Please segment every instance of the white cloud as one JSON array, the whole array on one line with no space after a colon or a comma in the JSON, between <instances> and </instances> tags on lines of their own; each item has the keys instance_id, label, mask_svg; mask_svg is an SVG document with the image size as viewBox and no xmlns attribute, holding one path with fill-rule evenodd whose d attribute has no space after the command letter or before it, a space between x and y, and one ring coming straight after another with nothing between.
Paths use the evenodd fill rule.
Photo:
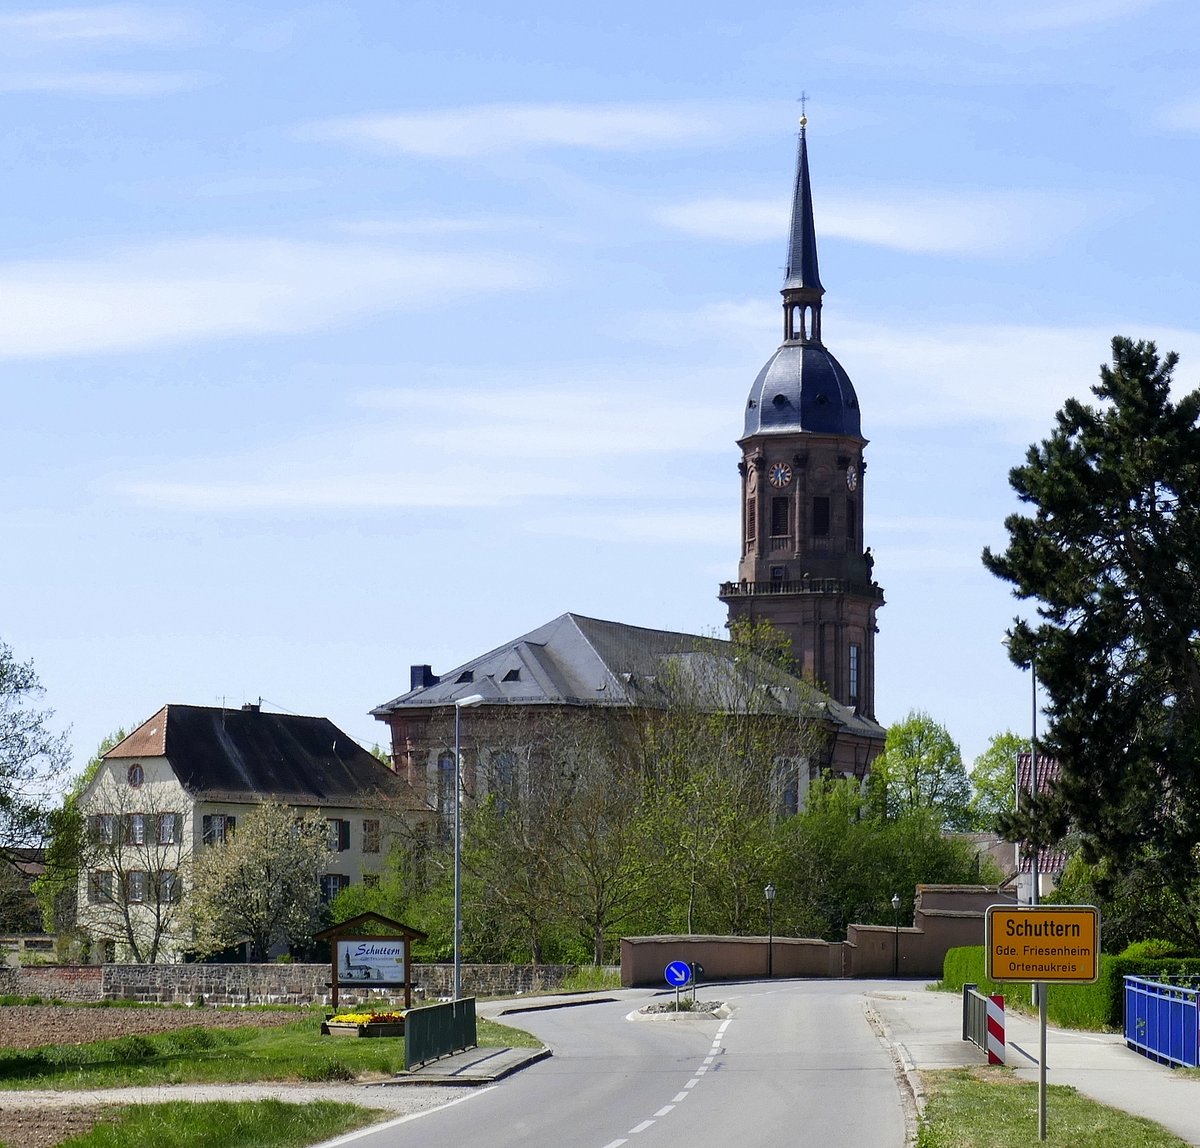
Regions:
<instances>
[{"instance_id":1,"label":"white cloud","mask_svg":"<svg viewBox=\"0 0 1200 1148\"><path fill-rule=\"evenodd\" d=\"M945 255L1019 255L1043 248L1062 235L1086 225L1103 210L1095 200L1070 194L1027 191L995 192L914 192L880 190L870 197L830 194L821 198L821 234L906 252ZM786 234L789 200L712 197L670 206L659 211L658 218L667 225L691 235L743 242L777 241Z\"/></svg>"},{"instance_id":2,"label":"white cloud","mask_svg":"<svg viewBox=\"0 0 1200 1148\"><path fill-rule=\"evenodd\" d=\"M14 41L53 43L87 43L155 44L179 40L188 34L192 22L180 11L173 11L167 6L103 5L87 7L69 7L21 10L0 14L0 40L12 45Z\"/></svg>"},{"instance_id":3,"label":"white cloud","mask_svg":"<svg viewBox=\"0 0 1200 1148\"><path fill-rule=\"evenodd\" d=\"M526 286L534 277L530 268L510 259L419 255L373 246L266 239L211 237L118 251L103 259L0 264L0 360L137 350L205 339L323 329L366 313L402 307L419 307L453 296L471 276L482 274L493 288L506 291Z\"/></svg>"},{"instance_id":4,"label":"white cloud","mask_svg":"<svg viewBox=\"0 0 1200 1148\"><path fill-rule=\"evenodd\" d=\"M1191 133L1200 132L1200 95L1169 104L1159 109L1154 118L1157 125L1166 131Z\"/></svg>"},{"instance_id":5,"label":"white cloud","mask_svg":"<svg viewBox=\"0 0 1200 1148\"><path fill-rule=\"evenodd\" d=\"M110 487L134 502L195 512L238 513L308 509L339 510L544 505L550 500L571 499L571 514L553 517L573 537L594 501L643 502L649 473L666 477L679 456L729 448L729 404L689 403L686 411L655 393L672 393L659 379L653 388L629 379L608 379L603 386L576 379L572 387L513 385L503 376L491 375L468 384L449 385L439 378L411 389L371 391L358 397L359 413L307 434L236 457L170 461L169 471L111 480ZM677 516L682 539L704 534L688 507ZM626 515L604 511L596 520L625 520ZM692 483L686 497L706 498ZM600 528L592 524L582 528L587 538ZM627 525L622 536L636 537L635 527Z\"/></svg>"},{"instance_id":6,"label":"white cloud","mask_svg":"<svg viewBox=\"0 0 1200 1148\"><path fill-rule=\"evenodd\" d=\"M960 0L959 4L938 0L913 9L925 23L977 32L1021 33L1070 29L1110 23L1132 17L1159 5L1163 0L1010 0L1002 5L981 5L975 0Z\"/></svg>"},{"instance_id":7,"label":"white cloud","mask_svg":"<svg viewBox=\"0 0 1200 1148\"><path fill-rule=\"evenodd\" d=\"M706 142L729 135L733 131L767 123L761 113L729 105L679 104L490 104L414 113L383 113L341 117L310 124L303 133L316 138L366 145L378 150L442 158L460 158L546 148L575 148L605 151L630 151Z\"/></svg>"},{"instance_id":8,"label":"white cloud","mask_svg":"<svg viewBox=\"0 0 1200 1148\"><path fill-rule=\"evenodd\" d=\"M78 71L72 72L16 73L0 74L0 92L125 97L139 97L161 95L194 89L212 82L212 78L202 73L117 71Z\"/></svg>"}]
</instances>

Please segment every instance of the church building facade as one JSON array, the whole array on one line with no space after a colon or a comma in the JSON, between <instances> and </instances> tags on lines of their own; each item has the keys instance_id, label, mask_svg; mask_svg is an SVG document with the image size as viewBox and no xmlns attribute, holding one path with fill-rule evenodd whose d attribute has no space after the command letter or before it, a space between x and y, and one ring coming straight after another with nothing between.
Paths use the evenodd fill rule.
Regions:
<instances>
[{"instance_id":1,"label":"church building facade","mask_svg":"<svg viewBox=\"0 0 1200 1148\"><path fill-rule=\"evenodd\" d=\"M790 640L790 667L774 666L769 687L752 711L767 720L798 721L820 734L790 759L796 776L786 787L803 797L810 778L825 773L862 778L883 748L885 732L874 718L875 615L884 597L872 574L873 559L863 545L864 448L857 397L848 375L822 342L822 304L805 133L802 119L783 300L784 341L757 375L745 407L740 460L742 514L738 578L719 587L730 624L769 622ZM414 664L409 690L371 712L390 729L393 766L413 796L414 810L443 816L453 793L455 707L471 706L470 734L464 742L464 787L470 799L515 786L519 791L535 750L529 738L513 738L514 721L590 712L596 721L611 720L614 711L633 723L669 704L659 688L688 665L724 666L718 674L736 674L742 661L730 642L566 614L444 673Z\"/></svg>"}]
</instances>

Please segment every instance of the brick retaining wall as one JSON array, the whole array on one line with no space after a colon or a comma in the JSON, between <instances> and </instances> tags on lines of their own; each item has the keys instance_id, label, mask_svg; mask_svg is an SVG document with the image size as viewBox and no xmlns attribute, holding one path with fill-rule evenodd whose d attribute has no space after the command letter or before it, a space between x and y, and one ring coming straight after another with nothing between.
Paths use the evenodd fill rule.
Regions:
<instances>
[{"instance_id":1,"label":"brick retaining wall","mask_svg":"<svg viewBox=\"0 0 1200 1148\"><path fill-rule=\"evenodd\" d=\"M329 1003L330 966L326 964L172 964L150 965L115 964L100 966L36 966L0 969L0 992L68 1001L129 1000L169 1004L195 1004L224 1005ZM575 966L462 965L463 992L468 995L503 996L553 990ZM434 999L450 996L454 970L450 965L413 965L413 974L418 998ZM402 997L402 990L378 990L365 994L358 988L341 990L340 1003L349 1004L372 995L390 1000Z\"/></svg>"}]
</instances>

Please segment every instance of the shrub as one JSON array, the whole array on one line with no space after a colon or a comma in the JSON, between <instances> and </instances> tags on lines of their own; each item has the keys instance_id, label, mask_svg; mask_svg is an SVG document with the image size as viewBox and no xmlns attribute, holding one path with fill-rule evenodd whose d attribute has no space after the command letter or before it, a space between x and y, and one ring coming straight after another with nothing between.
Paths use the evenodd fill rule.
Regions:
<instances>
[{"instance_id":1,"label":"shrub","mask_svg":"<svg viewBox=\"0 0 1200 1148\"><path fill-rule=\"evenodd\" d=\"M1121 1029L1124 1017L1124 976L1135 976L1186 984L1194 978L1200 978L1200 958L1140 958L1100 954L1098 981L1093 984L1052 984L1047 999L1047 1013L1051 1022L1068 1027L1098 1029ZM967 946L949 950L944 961L943 978L938 988L961 993L964 983L976 983L979 993L1012 995L1023 987L1023 983L995 983L984 978L985 958L984 946Z\"/></svg>"}]
</instances>

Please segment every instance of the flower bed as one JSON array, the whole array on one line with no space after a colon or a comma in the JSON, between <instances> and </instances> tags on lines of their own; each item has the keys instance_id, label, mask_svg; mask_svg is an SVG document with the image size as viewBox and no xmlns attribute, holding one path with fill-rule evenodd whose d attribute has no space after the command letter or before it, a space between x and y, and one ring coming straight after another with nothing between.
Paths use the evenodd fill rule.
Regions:
<instances>
[{"instance_id":1,"label":"flower bed","mask_svg":"<svg viewBox=\"0 0 1200 1148\"><path fill-rule=\"evenodd\" d=\"M399 1037L404 1035L404 1015L401 1011L387 1013L347 1013L332 1015L321 1026L322 1035L350 1037Z\"/></svg>"}]
</instances>

